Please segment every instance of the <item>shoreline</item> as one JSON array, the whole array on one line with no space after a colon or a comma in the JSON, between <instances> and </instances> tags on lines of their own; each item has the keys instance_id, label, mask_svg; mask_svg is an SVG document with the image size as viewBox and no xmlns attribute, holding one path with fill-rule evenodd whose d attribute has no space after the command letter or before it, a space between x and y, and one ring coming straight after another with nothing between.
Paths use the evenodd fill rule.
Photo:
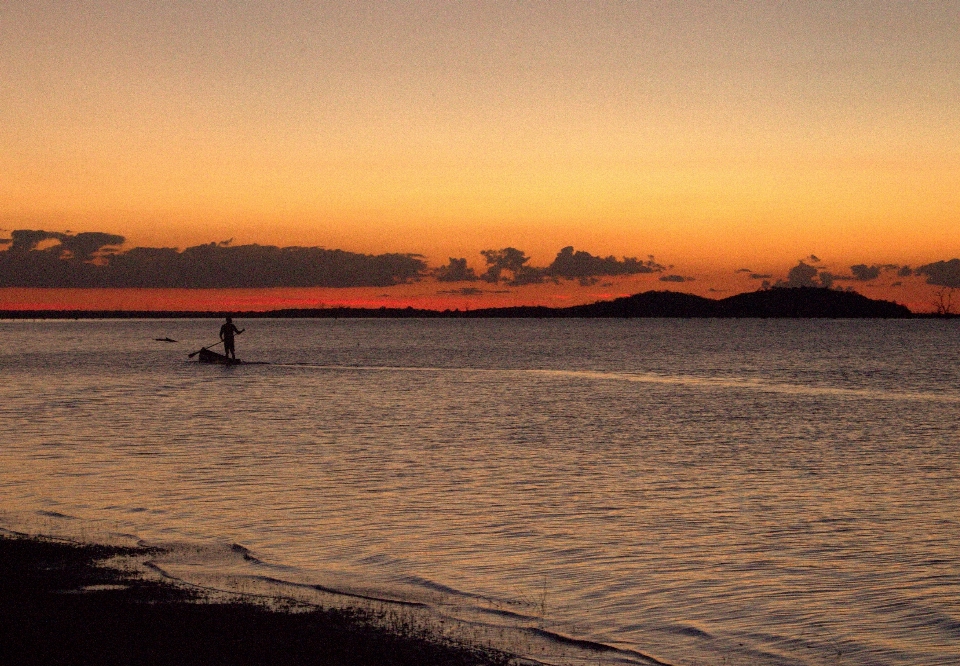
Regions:
<instances>
[{"instance_id":1,"label":"shoreline","mask_svg":"<svg viewBox=\"0 0 960 666\"><path fill-rule=\"evenodd\" d=\"M37 664L334 664L343 666L437 664L449 666L568 666L609 662L657 666L670 664L631 647L613 645L551 626L540 618L515 614L498 606L465 612L463 606L394 589L312 582L310 578L275 569L243 546L227 541L151 541L103 523L42 510L33 515L0 512L0 617L12 619L0 625L0 663ZM114 626L97 634L101 643L120 642L107 653L80 634L78 627ZM204 655L194 662L193 653Z\"/></svg>"},{"instance_id":2,"label":"shoreline","mask_svg":"<svg viewBox=\"0 0 960 666\"><path fill-rule=\"evenodd\" d=\"M406 307L359 308L346 306L260 310L115 310L53 309L0 309L0 319L147 319L220 318L228 315L244 319L267 318L326 319L352 318L399 319L483 319L487 318L522 319L682 318L687 319L872 319L952 318L958 316L948 309L941 314L917 313L898 303L868 298L856 292L815 287L775 288L743 293L720 299L713 299L675 291L650 291L589 304L560 307L525 305L458 310L441 310Z\"/></svg>"},{"instance_id":3,"label":"shoreline","mask_svg":"<svg viewBox=\"0 0 960 666\"><path fill-rule=\"evenodd\" d=\"M452 666L502 666L519 663L516 656L495 648L469 645L405 622L401 616L389 618L361 608L326 608L290 598L229 593L225 595L144 575L137 565L150 567L149 559L165 552L159 547L91 544L5 531L0 532L0 617L0 662L24 664L322 664L350 666L444 664Z\"/></svg>"}]
</instances>

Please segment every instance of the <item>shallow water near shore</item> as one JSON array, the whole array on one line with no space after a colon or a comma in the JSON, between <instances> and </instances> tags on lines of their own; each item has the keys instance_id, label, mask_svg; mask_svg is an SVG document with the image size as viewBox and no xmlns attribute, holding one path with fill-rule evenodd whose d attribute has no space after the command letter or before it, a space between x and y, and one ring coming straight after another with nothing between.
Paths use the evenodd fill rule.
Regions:
<instances>
[{"instance_id":1,"label":"shallow water near shore","mask_svg":"<svg viewBox=\"0 0 960 666\"><path fill-rule=\"evenodd\" d=\"M609 646L616 651L563 653L566 660L644 663L644 654L670 664L953 664L960 662L960 323L955 321L397 320L256 320L238 340L238 356L267 365L201 366L186 355L215 339L219 321L0 321L0 512L42 530L94 524L155 543L176 543L195 556L167 563L171 574L199 580L226 573L321 586L361 595L423 603L443 617L508 631L525 629Z\"/></svg>"}]
</instances>

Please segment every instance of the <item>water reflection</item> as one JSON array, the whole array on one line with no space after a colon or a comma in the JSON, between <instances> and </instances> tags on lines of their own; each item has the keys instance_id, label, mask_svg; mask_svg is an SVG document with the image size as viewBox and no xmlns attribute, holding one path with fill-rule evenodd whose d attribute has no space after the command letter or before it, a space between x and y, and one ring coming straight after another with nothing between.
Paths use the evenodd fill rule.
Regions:
<instances>
[{"instance_id":1,"label":"water reflection","mask_svg":"<svg viewBox=\"0 0 960 666\"><path fill-rule=\"evenodd\" d=\"M428 602L464 616L597 641L679 663L955 663L960 657L960 562L954 545L960 540L960 479L956 456L958 377L954 329L937 322L752 322L256 322L245 335L243 356L274 365L217 368L188 363L185 355L208 337L210 322L70 322L0 325L7 346L1 355L0 424L10 436L0 451L0 508L52 512L106 521L118 530L160 541L242 544L284 579ZM182 348L153 341L160 333L181 341Z\"/></svg>"}]
</instances>

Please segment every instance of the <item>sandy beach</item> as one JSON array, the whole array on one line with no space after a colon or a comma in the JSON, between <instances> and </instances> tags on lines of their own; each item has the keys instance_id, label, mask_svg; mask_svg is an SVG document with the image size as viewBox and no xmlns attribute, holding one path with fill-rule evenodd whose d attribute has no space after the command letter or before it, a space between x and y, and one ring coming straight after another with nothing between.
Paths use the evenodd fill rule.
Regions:
<instances>
[{"instance_id":1,"label":"sandy beach","mask_svg":"<svg viewBox=\"0 0 960 666\"><path fill-rule=\"evenodd\" d=\"M159 550L87 544L7 533L0 537L0 664L252 664L409 665L439 664L484 666L511 662L510 654L459 644L422 632L382 628L368 612L354 609L325 609L290 600L214 599L198 590L146 577L120 564L124 561L146 561Z\"/></svg>"}]
</instances>

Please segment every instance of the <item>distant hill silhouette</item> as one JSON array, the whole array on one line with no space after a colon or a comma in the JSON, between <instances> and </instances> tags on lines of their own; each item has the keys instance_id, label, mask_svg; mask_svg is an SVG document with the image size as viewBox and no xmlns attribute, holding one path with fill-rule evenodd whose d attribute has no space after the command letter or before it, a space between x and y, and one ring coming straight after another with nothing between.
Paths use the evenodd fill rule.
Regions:
<instances>
[{"instance_id":1,"label":"distant hill silhouette","mask_svg":"<svg viewBox=\"0 0 960 666\"><path fill-rule=\"evenodd\" d=\"M680 292L666 291L650 291L610 301L603 301L588 305L565 308L569 316L582 317L715 317L720 315L717 307L718 301Z\"/></svg>"},{"instance_id":2,"label":"distant hill silhouette","mask_svg":"<svg viewBox=\"0 0 960 666\"><path fill-rule=\"evenodd\" d=\"M776 288L740 294L718 301L722 312L719 316L736 317L821 318L898 318L909 317L913 314L907 307L890 301L870 299L856 292L839 291L824 288L800 287L796 288Z\"/></svg>"},{"instance_id":3,"label":"distant hill silhouette","mask_svg":"<svg viewBox=\"0 0 960 666\"><path fill-rule=\"evenodd\" d=\"M527 317L632 318L655 317L684 318L897 318L912 317L913 313L906 307L892 302L870 299L858 293L811 287L777 288L741 294L719 300L671 291L650 291L609 301L602 301L591 304L564 308L531 307L491 308L463 313L469 317Z\"/></svg>"},{"instance_id":4,"label":"distant hill silhouette","mask_svg":"<svg viewBox=\"0 0 960 666\"><path fill-rule=\"evenodd\" d=\"M416 309L411 307L366 309L345 307L314 309L291 309L262 312L190 311L36 311L0 311L0 318L92 318L219 317L226 314L246 318L563 318L889 318L908 318L916 316L905 306L888 301L870 299L858 293L811 287L777 288L741 294L718 300L673 291L652 291L592 304L560 308L541 306L524 306L461 311Z\"/></svg>"},{"instance_id":5,"label":"distant hill silhouette","mask_svg":"<svg viewBox=\"0 0 960 666\"><path fill-rule=\"evenodd\" d=\"M870 299L858 293L811 287L777 288L740 294L719 300L670 291L652 291L610 301L563 309L563 316L594 317L669 317L692 318L714 317L735 318L900 318L913 316L905 306L888 301Z\"/></svg>"},{"instance_id":6,"label":"distant hill silhouette","mask_svg":"<svg viewBox=\"0 0 960 666\"><path fill-rule=\"evenodd\" d=\"M542 306L523 306L500 308L492 308L472 310L462 314L467 317L546 318L677 317L718 317L717 301L693 295L670 291L649 291L627 297L618 298L612 301L600 301L592 304L560 308L553 308Z\"/></svg>"}]
</instances>

